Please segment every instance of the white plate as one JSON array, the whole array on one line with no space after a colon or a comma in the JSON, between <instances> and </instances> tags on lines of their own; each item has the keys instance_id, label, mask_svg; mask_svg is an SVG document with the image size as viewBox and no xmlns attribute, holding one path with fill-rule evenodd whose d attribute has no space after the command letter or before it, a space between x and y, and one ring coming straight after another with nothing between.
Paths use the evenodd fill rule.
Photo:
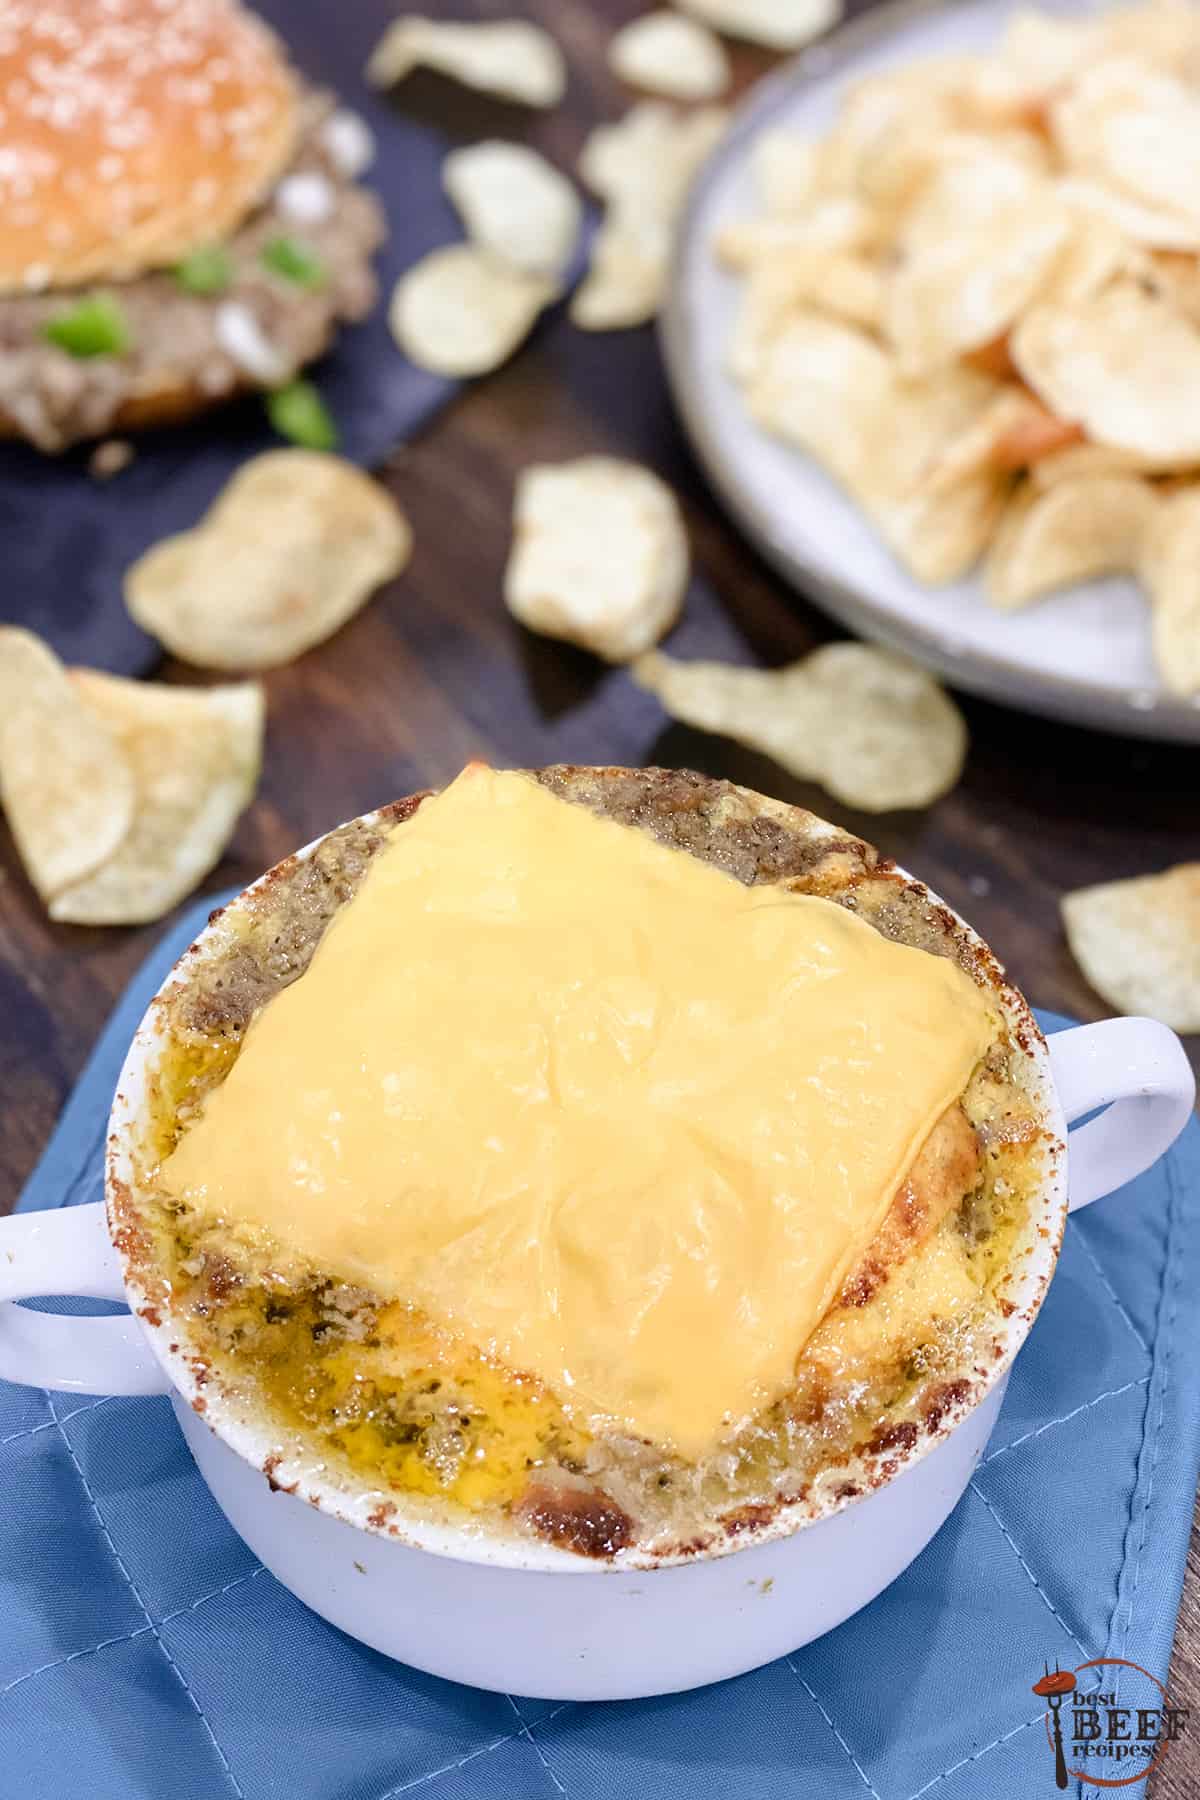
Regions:
<instances>
[{"instance_id":1,"label":"white plate","mask_svg":"<svg viewBox=\"0 0 1200 1800\"><path fill-rule=\"evenodd\" d=\"M662 333L670 384L693 445L713 484L745 531L789 580L856 631L905 650L965 689L1042 713L1131 735L1200 741L1200 701L1183 701L1165 694L1151 658L1148 605L1130 580L1095 581L1007 615L990 608L975 577L941 589L923 588L895 562L854 506L805 454L765 436L749 419L723 366L738 304L739 282L716 266L709 247L719 226L756 210L749 163L754 140L765 130L783 127L817 135L832 125L843 88L863 76L925 55L983 49L997 42L1014 0L956 0L948 6L923 0L892 0L803 54L754 90L698 181L681 233ZM1059 5L1061 13L1084 11L1081 5Z\"/></svg>"}]
</instances>

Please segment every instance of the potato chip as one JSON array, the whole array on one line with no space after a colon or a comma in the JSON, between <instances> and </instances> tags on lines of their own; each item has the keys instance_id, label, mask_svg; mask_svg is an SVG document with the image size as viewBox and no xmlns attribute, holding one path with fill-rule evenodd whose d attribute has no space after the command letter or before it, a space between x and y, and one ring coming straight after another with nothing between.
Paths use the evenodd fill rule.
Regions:
<instances>
[{"instance_id":1,"label":"potato chip","mask_svg":"<svg viewBox=\"0 0 1200 1800\"><path fill-rule=\"evenodd\" d=\"M1114 189L1151 210L1176 215L1200 229L1200 196L1195 175L1200 164L1200 103L1177 78L1130 56L1106 60L1083 72L1051 106L1051 121L1055 140L1071 172Z\"/></svg>"},{"instance_id":2,"label":"potato chip","mask_svg":"<svg viewBox=\"0 0 1200 1800\"><path fill-rule=\"evenodd\" d=\"M1061 18L1021 7L1010 16L997 56L981 62L975 89L980 104L994 112L1007 112L1017 108L1032 109L1045 101L1084 63L1096 39L1093 21L1081 18Z\"/></svg>"},{"instance_id":3,"label":"potato chip","mask_svg":"<svg viewBox=\"0 0 1200 1800\"><path fill-rule=\"evenodd\" d=\"M161 541L132 565L125 576L125 601L134 620L182 659L203 667L231 670L265 669L289 662L339 629L380 585L402 571L412 550L409 524L385 490L355 466L333 455L291 448L262 454L241 467L197 527Z\"/></svg>"},{"instance_id":4,"label":"potato chip","mask_svg":"<svg viewBox=\"0 0 1200 1800\"><path fill-rule=\"evenodd\" d=\"M1036 305L1018 324L1010 341L1013 360L1027 383L1059 417L1079 422L1092 440L1162 461L1187 464L1200 460L1200 333L1162 300L1131 281L1124 281L1071 306Z\"/></svg>"},{"instance_id":5,"label":"potato chip","mask_svg":"<svg viewBox=\"0 0 1200 1800\"><path fill-rule=\"evenodd\" d=\"M391 332L401 350L416 366L443 376L459 378L479 376L500 367L526 339L543 309L558 297L559 283L551 277L518 268L468 243L436 249L407 270L394 289L388 316Z\"/></svg>"},{"instance_id":6,"label":"potato chip","mask_svg":"<svg viewBox=\"0 0 1200 1800\"><path fill-rule=\"evenodd\" d=\"M671 490L645 467L616 458L593 456L562 464L533 466L521 472L515 497L513 546L505 574L505 599L511 613L530 629L579 644L612 662L626 662L659 640L679 615L688 581L691 558L680 509Z\"/></svg>"},{"instance_id":7,"label":"potato chip","mask_svg":"<svg viewBox=\"0 0 1200 1800\"><path fill-rule=\"evenodd\" d=\"M991 466L940 488L928 478L943 446L969 430L991 404L996 388L988 378L954 364L921 381L895 381L877 433L871 438L855 491L862 508L892 550L918 579L934 586L956 579L974 565L991 535L1003 506L1009 479Z\"/></svg>"},{"instance_id":8,"label":"potato chip","mask_svg":"<svg viewBox=\"0 0 1200 1800\"><path fill-rule=\"evenodd\" d=\"M747 410L760 425L814 457L842 484L856 494L863 486L872 453L886 427L886 413L894 398L894 369L885 352L863 333L810 311L795 313L781 331L765 346L746 394Z\"/></svg>"},{"instance_id":9,"label":"potato chip","mask_svg":"<svg viewBox=\"0 0 1200 1800\"><path fill-rule=\"evenodd\" d=\"M1096 214L1090 215L1074 210L1071 229L1066 242L1042 282L1037 296L1044 304L1071 305L1090 299L1121 275L1141 275L1145 267L1145 256L1139 247L1133 244L1109 221Z\"/></svg>"},{"instance_id":10,"label":"potato chip","mask_svg":"<svg viewBox=\"0 0 1200 1800\"><path fill-rule=\"evenodd\" d=\"M731 221L717 233L712 243L717 258L726 269L748 271L778 258L860 250L870 244L873 224L868 208L850 196L819 201L800 218L772 218Z\"/></svg>"},{"instance_id":11,"label":"potato chip","mask_svg":"<svg viewBox=\"0 0 1200 1800\"><path fill-rule=\"evenodd\" d=\"M1131 56L1158 69L1194 80L1200 67L1200 16L1188 0L1147 0L1146 4L1103 11L1093 22L1094 60Z\"/></svg>"},{"instance_id":12,"label":"potato chip","mask_svg":"<svg viewBox=\"0 0 1200 1800\"><path fill-rule=\"evenodd\" d=\"M1096 885L1067 894L1060 904L1069 945L1088 982L1105 1001L1125 1014L1153 1016L1180 1032L1200 1032L1200 863L1182 864L1153 875Z\"/></svg>"},{"instance_id":13,"label":"potato chip","mask_svg":"<svg viewBox=\"0 0 1200 1800\"><path fill-rule=\"evenodd\" d=\"M901 383L886 352L867 335L810 311L797 312L761 352L746 390L747 411L761 426L809 453L854 496L891 548L920 579L940 583L954 579L975 563L1003 506L1006 481L993 471L982 472L940 491L927 482L928 470L945 441L967 428L989 402L996 386L986 378L956 364L923 383Z\"/></svg>"},{"instance_id":14,"label":"potato chip","mask_svg":"<svg viewBox=\"0 0 1200 1800\"><path fill-rule=\"evenodd\" d=\"M523 145L490 139L449 153L442 166L443 184L462 221L468 236L478 247L499 260L532 272L561 276L571 261L582 223L582 204L571 182L537 152Z\"/></svg>"},{"instance_id":15,"label":"potato chip","mask_svg":"<svg viewBox=\"0 0 1200 1800\"><path fill-rule=\"evenodd\" d=\"M701 22L669 11L657 11L638 17L618 31L609 46L609 67L625 84L680 100L706 100L716 98L728 88L731 78L730 62L718 38Z\"/></svg>"},{"instance_id":16,"label":"potato chip","mask_svg":"<svg viewBox=\"0 0 1200 1800\"><path fill-rule=\"evenodd\" d=\"M1034 487L1043 488L1085 476L1124 474L1156 475L1163 472L1163 465L1157 461L1106 446L1088 442L1080 439L1033 462L1029 468L1029 477Z\"/></svg>"},{"instance_id":17,"label":"potato chip","mask_svg":"<svg viewBox=\"0 0 1200 1800\"><path fill-rule=\"evenodd\" d=\"M572 323L583 330L606 331L634 328L646 324L656 316L662 304L668 280L670 259L669 240L664 231L616 216L600 226L594 236L588 273L572 295L568 313Z\"/></svg>"},{"instance_id":18,"label":"potato chip","mask_svg":"<svg viewBox=\"0 0 1200 1800\"><path fill-rule=\"evenodd\" d=\"M219 860L240 814L253 796L260 771L265 708L262 687L257 681L198 690L128 680L92 671L75 670L71 678L84 704L115 736L134 774L136 797L132 826L115 852L93 872L51 897L50 916L60 922L90 925L140 924L159 919L191 891Z\"/></svg>"},{"instance_id":19,"label":"potato chip","mask_svg":"<svg viewBox=\"0 0 1200 1800\"><path fill-rule=\"evenodd\" d=\"M548 108L557 105L566 93L566 64L556 42L541 27L519 20L490 23L443 22L411 15L392 21L367 64L367 76L374 86L387 87L399 82L416 67L425 67L477 89L533 107Z\"/></svg>"},{"instance_id":20,"label":"potato chip","mask_svg":"<svg viewBox=\"0 0 1200 1800\"><path fill-rule=\"evenodd\" d=\"M986 589L994 606L1014 610L1047 593L1106 575L1136 570L1144 541L1154 528L1159 502L1150 484L1136 475L1089 475L1041 489L1027 487L1013 499L996 533L986 567Z\"/></svg>"},{"instance_id":21,"label":"potato chip","mask_svg":"<svg viewBox=\"0 0 1200 1800\"><path fill-rule=\"evenodd\" d=\"M1200 326L1200 255L1186 253L1161 251L1152 253L1150 261L1149 278L1171 306L1194 326Z\"/></svg>"},{"instance_id":22,"label":"potato chip","mask_svg":"<svg viewBox=\"0 0 1200 1800\"><path fill-rule=\"evenodd\" d=\"M861 193L893 206L900 204L917 177L923 179L940 157L939 140L951 136L958 121L952 79L946 80L944 64L914 64L860 80L844 96L834 126L815 146L814 192L825 195Z\"/></svg>"},{"instance_id":23,"label":"potato chip","mask_svg":"<svg viewBox=\"0 0 1200 1800\"><path fill-rule=\"evenodd\" d=\"M1158 667L1168 691L1184 697L1200 693L1200 487L1186 487L1161 501L1154 529L1144 541L1140 572L1151 601L1153 644Z\"/></svg>"},{"instance_id":24,"label":"potato chip","mask_svg":"<svg viewBox=\"0 0 1200 1800\"><path fill-rule=\"evenodd\" d=\"M903 261L890 283L885 304L885 332L896 351L902 374L923 375L1000 336L1037 296L1067 244L1072 226L1066 209L1031 208L1024 199L973 228L968 227L942 242L926 244Z\"/></svg>"},{"instance_id":25,"label":"potato chip","mask_svg":"<svg viewBox=\"0 0 1200 1800\"><path fill-rule=\"evenodd\" d=\"M880 812L928 806L956 785L965 759L968 738L960 712L931 675L893 652L856 642L830 644L790 667L768 671L708 662L683 662L655 652L638 659L633 668L634 679L658 696L666 710L683 723L725 736L768 755L795 777L817 781L842 804L864 811Z\"/></svg>"},{"instance_id":26,"label":"potato chip","mask_svg":"<svg viewBox=\"0 0 1200 1800\"><path fill-rule=\"evenodd\" d=\"M1172 213L1151 207L1095 180L1072 175L1056 182L1055 191L1060 200L1082 214L1104 221L1126 240L1149 249L1192 251L1200 249L1200 228L1190 221Z\"/></svg>"},{"instance_id":27,"label":"potato chip","mask_svg":"<svg viewBox=\"0 0 1200 1800\"><path fill-rule=\"evenodd\" d=\"M992 143L980 135L972 139L961 133L920 187L910 207L901 216L898 227L898 247L910 256L955 237L965 229L980 229L990 218L1012 212L1022 204L1034 211L1043 204L1048 186L1044 173L1024 153Z\"/></svg>"},{"instance_id":28,"label":"potato chip","mask_svg":"<svg viewBox=\"0 0 1200 1800\"><path fill-rule=\"evenodd\" d=\"M1012 473L1066 453L1083 437L1078 427L1058 419L1020 385L1007 382L960 431L948 434L945 444L934 452L924 477L931 491L944 491L966 479L987 471Z\"/></svg>"},{"instance_id":29,"label":"potato chip","mask_svg":"<svg viewBox=\"0 0 1200 1800\"><path fill-rule=\"evenodd\" d=\"M860 505L893 552L920 582L936 587L959 579L973 568L992 537L1005 505L1009 483L1004 476L988 471L936 492L923 485L906 493L885 487L863 493Z\"/></svg>"},{"instance_id":30,"label":"potato chip","mask_svg":"<svg viewBox=\"0 0 1200 1800\"><path fill-rule=\"evenodd\" d=\"M778 51L798 49L826 31L842 17L842 0L676 0L683 10L723 34L753 42Z\"/></svg>"},{"instance_id":31,"label":"potato chip","mask_svg":"<svg viewBox=\"0 0 1200 1800\"><path fill-rule=\"evenodd\" d=\"M799 251L782 257L762 259L748 274L735 332L730 342L728 368L738 380L749 382L757 375L762 357L793 315L815 310L863 329L875 330L880 322L884 296L884 278L879 268L866 258L850 254Z\"/></svg>"},{"instance_id":32,"label":"potato chip","mask_svg":"<svg viewBox=\"0 0 1200 1800\"><path fill-rule=\"evenodd\" d=\"M817 164L817 148L814 141L796 132L772 129L757 140L752 151L753 179L764 214L772 218L783 217L802 212L815 195Z\"/></svg>"},{"instance_id":33,"label":"potato chip","mask_svg":"<svg viewBox=\"0 0 1200 1800\"><path fill-rule=\"evenodd\" d=\"M675 229L697 171L725 129L728 115L724 108L705 107L685 116L656 100L637 103L617 124L596 128L585 142L578 166L584 181L608 203L604 220L595 237L589 271L572 298L570 316L575 325L592 330L620 329L645 323L657 313L665 293Z\"/></svg>"},{"instance_id":34,"label":"potato chip","mask_svg":"<svg viewBox=\"0 0 1200 1800\"><path fill-rule=\"evenodd\" d=\"M86 876L115 852L131 825L134 806L134 780L126 758L110 728L84 705L54 653L32 633L16 627L0 627L0 802L29 878L44 900Z\"/></svg>"},{"instance_id":35,"label":"potato chip","mask_svg":"<svg viewBox=\"0 0 1200 1800\"><path fill-rule=\"evenodd\" d=\"M730 117L726 108L710 105L685 114L659 101L647 100L633 105L620 121L593 129L583 145L578 168L585 183L610 205L673 224L680 213L697 172L723 134Z\"/></svg>"}]
</instances>

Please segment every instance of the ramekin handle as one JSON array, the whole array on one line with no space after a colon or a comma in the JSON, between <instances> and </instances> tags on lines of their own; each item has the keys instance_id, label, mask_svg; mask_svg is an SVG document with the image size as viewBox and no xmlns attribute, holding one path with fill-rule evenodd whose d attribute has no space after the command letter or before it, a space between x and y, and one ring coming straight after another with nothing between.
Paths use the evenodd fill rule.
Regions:
<instances>
[{"instance_id":1,"label":"ramekin handle","mask_svg":"<svg viewBox=\"0 0 1200 1800\"><path fill-rule=\"evenodd\" d=\"M1067 1029L1048 1038L1049 1056L1058 1096L1068 1124L1102 1107L1108 1110L1069 1135L1069 1211L1083 1207L1124 1185L1154 1164L1170 1147L1189 1120L1195 1101L1195 1078L1179 1038L1166 1025L1148 1018L1128 1017Z\"/></svg>"},{"instance_id":2,"label":"ramekin handle","mask_svg":"<svg viewBox=\"0 0 1200 1800\"><path fill-rule=\"evenodd\" d=\"M170 1385L136 1319L130 1316L75 1317L43 1313L14 1304L24 1298L76 1296L124 1301L125 1295L120 1265L108 1235L103 1203L0 1218L0 1379L50 1389L109 1396L168 1392Z\"/></svg>"}]
</instances>

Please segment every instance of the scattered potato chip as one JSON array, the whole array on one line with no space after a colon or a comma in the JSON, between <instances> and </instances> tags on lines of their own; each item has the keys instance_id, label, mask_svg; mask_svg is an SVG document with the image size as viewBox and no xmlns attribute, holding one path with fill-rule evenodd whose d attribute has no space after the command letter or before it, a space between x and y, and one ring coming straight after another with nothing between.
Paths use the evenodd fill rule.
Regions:
<instances>
[{"instance_id":1,"label":"scattered potato chip","mask_svg":"<svg viewBox=\"0 0 1200 1800\"><path fill-rule=\"evenodd\" d=\"M619 213L603 222L594 235L588 272L573 294L568 315L577 328L592 331L622 330L643 325L654 319L663 301L669 267L669 235L651 222L627 219Z\"/></svg>"},{"instance_id":2,"label":"scattered potato chip","mask_svg":"<svg viewBox=\"0 0 1200 1800\"><path fill-rule=\"evenodd\" d=\"M619 121L592 130L580 153L579 170L588 187L611 204L674 224L683 206L695 175L726 129L729 113L724 107L707 106L685 114L659 101L637 102Z\"/></svg>"},{"instance_id":3,"label":"scattered potato chip","mask_svg":"<svg viewBox=\"0 0 1200 1800\"><path fill-rule=\"evenodd\" d=\"M1200 862L1176 866L1154 875L1096 885L1065 895L1061 904L1067 938L1074 956L1091 986L1110 1004L1126 1014L1153 1016L1180 1032L1200 1032Z\"/></svg>"},{"instance_id":4,"label":"scattered potato chip","mask_svg":"<svg viewBox=\"0 0 1200 1800\"><path fill-rule=\"evenodd\" d=\"M134 806L134 781L126 759L109 726L83 703L55 654L37 637L17 627L0 627L0 802L31 883L45 900L86 876L113 854L131 826Z\"/></svg>"},{"instance_id":5,"label":"scattered potato chip","mask_svg":"<svg viewBox=\"0 0 1200 1800\"><path fill-rule=\"evenodd\" d=\"M243 465L196 527L161 541L129 567L125 580L126 603L133 619L182 659L203 667L231 670L265 669L289 662L339 629L380 585L402 571L411 551L411 528L384 488L353 465L331 454L290 448L268 452Z\"/></svg>"},{"instance_id":6,"label":"scattered potato chip","mask_svg":"<svg viewBox=\"0 0 1200 1800\"><path fill-rule=\"evenodd\" d=\"M724 34L756 43L777 51L797 50L830 28L842 15L842 0L676 0L683 10Z\"/></svg>"},{"instance_id":7,"label":"scattered potato chip","mask_svg":"<svg viewBox=\"0 0 1200 1800\"><path fill-rule=\"evenodd\" d=\"M607 203L605 218L594 240L590 270L572 298L570 317L577 326L593 330L617 329L645 323L658 311L665 293L674 231L696 173L725 129L728 115L724 108L706 107L684 115L657 101L635 104L620 122L595 129L584 144L579 165L583 180Z\"/></svg>"},{"instance_id":8,"label":"scattered potato chip","mask_svg":"<svg viewBox=\"0 0 1200 1800\"><path fill-rule=\"evenodd\" d=\"M952 789L961 773L967 747L966 727L957 708L931 675L891 651L854 642L828 645L788 668L766 671L709 662L683 662L656 652L640 657L633 667L634 679L658 696L667 712L684 723L725 736L770 756L797 778L817 781L843 804L863 811L880 812L928 806Z\"/></svg>"},{"instance_id":9,"label":"scattered potato chip","mask_svg":"<svg viewBox=\"0 0 1200 1800\"><path fill-rule=\"evenodd\" d=\"M449 153L443 164L443 186L460 216L469 238L483 251L523 270L561 276L570 262L580 233L582 210L580 199L570 181L535 151L523 145L490 139Z\"/></svg>"},{"instance_id":10,"label":"scattered potato chip","mask_svg":"<svg viewBox=\"0 0 1200 1800\"><path fill-rule=\"evenodd\" d=\"M1011 353L1020 373L1051 410L1082 425L1091 440L1153 458L1186 464L1200 459L1200 331L1176 314L1163 300L1133 281L1123 281L1072 306L1034 306L1012 333Z\"/></svg>"},{"instance_id":11,"label":"scattered potato chip","mask_svg":"<svg viewBox=\"0 0 1200 1800\"><path fill-rule=\"evenodd\" d=\"M1007 610L1015 609L1044 594L1101 576L1135 571L1148 534L1154 529L1159 503L1149 483L1134 475L1090 475L1039 489L1027 486L1011 503L994 537L986 569L987 592L993 604Z\"/></svg>"},{"instance_id":12,"label":"scattered potato chip","mask_svg":"<svg viewBox=\"0 0 1200 1800\"><path fill-rule=\"evenodd\" d=\"M1184 697L1200 693L1200 487L1186 487L1161 501L1154 530L1145 537L1140 571L1152 604L1152 635L1157 663L1168 691Z\"/></svg>"},{"instance_id":13,"label":"scattered potato chip","mask_svg":"<svg viewBox=\"0 0 1200 1800\"><path fill-rule=\"evenodd\" d=\"M90 925L141 924L160 918L201 881L220 857L259 780L264 722L264 696L257 681L205 689L188 689L136 681L77 669L71 677L84 704L115 736L133 772L136 796L132 826L115 852L88 876L56 892L50 899L50 916L60 922Z\"/></svg>"},{"instance_id":14,"label":"scattered potato chip","mask_svg":"<svg viewBox=\"0 0 1200 1800\"><path fill-rule=\"evenodd\" d=\"M687 585L690 561L687 537L679 507L670 489L644 466L614 458L593 455L566 464L533 466L521 472L515 496L513 545L505 575L505 599L511 613L530 629L577 643L612 662L627 661L658 641L678 617Z\"/></svg>"},{"instance_id":15,"label":"scattered potato chip","mask_svg":"<svg viewBox=\"0 0 1200 1800\"><path fill-rule=\"evenodd\" d=\"M409 268L396 285L389 308L389 326L400 349L417 366L443 376L462 378L483 375L501 366L525 340L543 309L558 296L558 282L546 276L517 268L468 243L437 249Z\"/></svg>"},{"instance_id":16,"label":"scattered potato chip","mask_svg":"<svg viewBox=\"0 0 1200 1800\"><path fill-rule=\"evenodd\" d=\"M729 60L718 38L701 22L669 11L656 11L635 19L618 31L609 46L609 65L616 77L628 85L681 100L706 100L715 98L727 89L732 75Z\"/></svg>"},{"instance_id":17,"label":"scattered potato chip","mask_svg":"<svg viewBox=\"0 0 1200 1800\"><path fill-rule=\"evenodd\" d=\"M416 67L425 67L477 89L533 107L548 108L557 105L566 91L567 72L562 53L548 33L534 24L518 20L485 23L447 22L411 15L392 21L367 64L367 77L374 86L387 87L399 82Z\"/></svg>"}]
</instances>

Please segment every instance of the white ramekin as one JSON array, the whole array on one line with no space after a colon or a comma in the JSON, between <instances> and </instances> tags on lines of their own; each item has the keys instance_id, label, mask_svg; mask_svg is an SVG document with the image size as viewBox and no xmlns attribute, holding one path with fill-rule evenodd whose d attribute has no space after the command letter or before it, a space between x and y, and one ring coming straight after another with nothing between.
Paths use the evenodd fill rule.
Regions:
<instances>
[{"instance_id":1,"label":"white ramekin","mask_svg":"<svg viewBox=\"0 0 1200 1800\"><path fill-rule=\"evenodd\" d=\"M1011 1294L1016 1304L991 1367L972 1370L941 1418L915 1443L864 1463L837 1498L782 1508L766 1523L695 1555L626 1553L599 1563L542 1545L380 1512L380 1493L346 1492L318 1463L289 1460L262 1419L247 1416L195 1371L179 1327L149 1304L100 1204L0 1219L0 1378L89 1394L169 1394L198 1468L233 1526L278 1579L326 1619L385 1654L436 1674L485 1688L560 1699L616 1699L676 1691L742 1673L813 1640L870 1601L919 1554L959 1500L988 1441L1001 1404L1009 1366L1029 1330L1054 1271L1066 1213L1122 1186L1163 1154L1184 1126L1194 1102L1194 1079L1178 1038L1155 1020L1119 1019L1062 1032L1046 1045L1021 995L1004 985L998 995L1029 1053L1032 1085L1052 1142ZM110 1120L107 1193L137 1180L137 1150L150 1073L163 1040L162 1001L228 925L245 896L212 921L164 984L137 1032L122 1071ZM126 1300L132 1317L74 1318L39 1313L14 1302L50 1293ZM1070 1137L1070 1200L1067 1192L1068 1125L1105 1107ZM980 959L999 973L987 947L964 925Z\"/></svg>"}]
</instances>

